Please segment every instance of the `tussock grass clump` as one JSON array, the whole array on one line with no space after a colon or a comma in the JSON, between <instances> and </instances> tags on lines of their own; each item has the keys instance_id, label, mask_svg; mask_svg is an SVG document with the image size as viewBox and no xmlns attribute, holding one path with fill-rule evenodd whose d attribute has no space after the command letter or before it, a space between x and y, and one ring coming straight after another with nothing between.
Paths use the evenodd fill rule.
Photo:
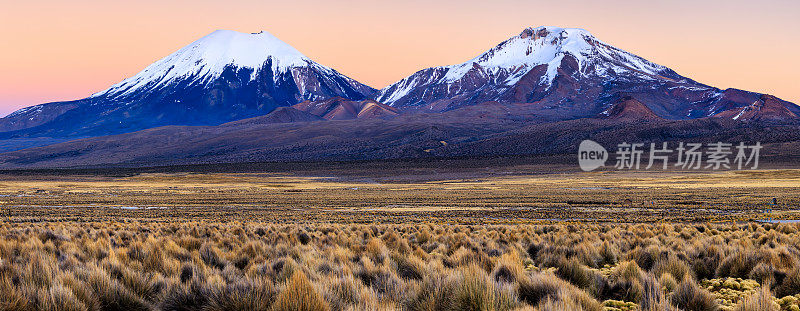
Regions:
<instances>
[{"instance_id":1,"label":"tussock grass clump","mask_svg":"<svg viewBox=\"0 0 800 311\"><path fill-rule=\"evenodd\" d=\"M419 280L423 278L427 273L425 263L420 259L413 255L393 254L391 257L395 264L396 268L396 272L399 277L403 279L410 280Z\"/></svg>"},{"instance_id":2,"label":"tussock grass clump","mask_svg":"<svg viewBox=\"0 0 800 311\"><path fill-rule=\"evenodd\" d=\"M194 310L200 310L208 304L210 294L207 288L203 284L197 283L193 283L188 285L181 285L170 288L160 299L159 306L160 310L171 311Z\"/></svg>"},{"instance_id":3,"label":"tussock grass clump","mask_svg":"<svg viewBox=\"0 0 800 311\"><path fill-rule=\"evenodd\" d=\"M430 310L449 310L455 295L455 291L450 282L442 275L435 275L424 280L417 291L416 295L405 302L405 307L409 310L419 311Z\"/></svg>"},{"instance_id":4,"label":"tussock grass clump","mask_svg":"<svg viewBox=\"0 0 800 311\"><path fill-rule=\"evenodd\" d=\"M736 306L735 311L780 311L780 305L776 303L774 298L770 292L768 287L763 287L750 296L744 299L740 304Z\"/></svg>"},{"instance_id":5,"label":"tussock grass clump","mask_svg":"<svg viewBox=\"0 0 800 311\"><path fill-rule=\"evenodd\" d=\"M255 280L244 280L209 290L208 304L202 309L210 311L239 310L243 310L264 311L269 310L269 306L275 301L276 295L276 290L271 281L264 279L259 279Z\"/></svg>"},{"instance_id":6,"label":"tussock grass clump","mask_svg":"<svg viewBox=\"0 0 800 311\"><path fill-rule=\"evenodd\" d=\"M216 246L207 243L203 244L199 250L200 257L205 264L210 266L221 270L225 268L228 263L220 254Z\"/></svg>"},{"instance_id":7,"label":"tussock grass clump","mask_svg":"<svg viewBox=\"0 0 800 311\"><path fill-rule=\"evenodd\" d=\"M687 264L683 261L679 259L673 254L665 259L657 260L652 270L652 274L660 276L664 274L668 274L672 276L675 280L682 280L688 277L694 277L693 272Z\"/></svg>"},{"instance_id":8,"label":"tussock grass clump","mask_svg":"<svg viewBox=\"0 0 800 311\"><path fill-rule=\"evenodd\" d=\"M43 310L75 311L82 311L88 309L74 294L71 290L61 285L56 285L46 289L40 289L36 298L36 309Z\"/></svg>"},{"instance_id":9,"label":"tussock grass clump","mask_svg":"<svg viewBox=\"0 0 800 311\"><path fill-rule=\"evenodd\" d=\"M689 278L685 278L678 286L678 287L672 294L671 299L674 305L683 310L690 311L712 311L719 310L719 306L715 301L713 296L707 291L699 287L693 279Z\"/></svg>"},{"instance_id":10,"label":"tussock grass clump","mask_svg":"<svg viewBox=\"0 0 800 311\"><path fill-rule=\"evenodd\" d=\"M482 268L474 264L459 270L454 280L450 281L455 283L454 285L455 289L453 295L454 310L466 310L470 311L489 310L494 310L498 311L509 310L515 306L517 298L510 289L493 282Z\"/></svg>"},{"instance_id":11,"label":"tussock grass clump","mask_svg":"<svg viewBox=\"0 0 800 311\"><path fill-rule=\"evenodd\" d=\"M550 273L538 273L529 278L519 283L519 296L522 301L543 310L552 310L550 308L568 306L575 308L563 310L602 310L599 302L591 297L588 293L561 279Z\"/></svg>"},{"instance_id":12,"label":"tussock grass clump","mask_svg":"<svg viewBox=\"0 0 800 311\"><path fill-rule=\"evenodd\" d=\"M516 252L509 252L501 256L497 262L494 269L491 274L492 278L499 283L507 283L512 284L526 277L526 271L522 264L522 260Z\"/></svg>"},{"instance_id":13,"label":"tussock grass clump","mask_svg":"<svg viewBox=\"0 0 800 311\"><path fill-rule=\"evenodd\" d=\"M99 268L95 268L90 271L86 281L88 285L97 296L102 307L107 310L149 310L152 306L145 299L137 295L128 288L119 282L113 279L104 271Z\"/></svg>"},{"instance_id":14,"label":"tussock grass clump","mask_svg":"<svg viewBox=\"0 0 800 311\"><path fill-rule=\"evenodd\" d=\"M776 294L780 297L788 296L792 296L800 294L800 266L794 270L790 272L786 275L781 278L783 279L780 283L776 288Z\"/></svg>"},{"instance_id":15,"label":"tussock grass clump","mask_svg":"<svg viewBox=\"0 0 800 311\"><path fill-rule=\"evenodd\" d=\"M311 283L303 272L299 271L294 273L277 297L275 302L272 306L271 310L278 311L325 311L330 310L330 306L326 302L323 297Z\"/></svg>"},{"instance_id":16,"label":"tussock grass clump","mask_svg":"<svg viewBox=\"0 0 800 311\"><path fill-rule=\"evenodd\" d=\"M639 292L641 296L639 305L641 311L654 311L669 310L671 308L658 281L651 275L642 275Z\"/></svg>"},{"instance_id":17,"label":"tussock grass clump","mask_svg":"<svg viewBox=\"0 0 800 311\"><path fill-rule=\"evenodd\" d=\"M360 281L355 279L350 274L337 279L326 281L324 294L325 299L330 305L332 310L346 310L350 309L361 310L377 309L380 304L379 300L369 288L363 285Z\"/></svg>"}]
</instances>

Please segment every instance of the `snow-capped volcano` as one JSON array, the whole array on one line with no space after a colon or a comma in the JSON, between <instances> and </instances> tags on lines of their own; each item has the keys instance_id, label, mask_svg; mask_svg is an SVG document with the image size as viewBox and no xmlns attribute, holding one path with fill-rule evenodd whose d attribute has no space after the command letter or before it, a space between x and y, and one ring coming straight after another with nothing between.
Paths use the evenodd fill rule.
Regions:
<instances>
[{"instance_id":1,"label":"snow-capped volcano","mask_svg":"<svg viewBox=\"0 0 800 311\"><path fill-rule=\"evenodd\" d=\"M650 62L637 56L615 48L600 41L586 30L574 28L539 27L526 29L519 35L513 37L467 62L447 67L449 69L445 75L443 80L450 82L456 81L466 76L470 70L478 66L483 69L484 73L499 77L502 70L510 71L502 82L507 85L511 85L515 83L529 70L539 65L547 65L547 73L541 82L551 84L563 59L567 56L574 57L578 64L580 74L588 74L605 75L611 72L617 73L628 72L642 78L650 78L657 76L668 68Z\"/></svg>"},{"instance_id":2,"label":"snow-capped volcano","mask_svg":"<svg viewBox=\"0 0 800 311\"><path fill-rule=\"evenodd\" d=\"M258 73L268 65L276 82L284 74L290 74L303 95L311 98L324 97L304 88L305 82L297 73L297 69L309 67L324 74L334 76L340 74L329 68L316 63L289 45L272 35L263 31L250 34L227 30L218 30L196 41L147 67L141 72L116 84L104 91L94 94L93 97L104 96L114 97L123 96L140 91L155 91L172 83L188 80L200 85L206 85L221 77L227 68L234 68L239 71L248 70L250 74L250 80L256 79ZM358 83L345 77L351 85Z\"/></svg>"},{"instance_id":3,"label":"snow-capped volcano","mask_svg":"<svg viewBox=\"0 0 800 311\"><path fill-rule=\"evenodd\" d=\"M593 103L616 92L633 92L658 85L670 84L674 87L684 87L694 91L708 91L712 88L682 77L670 69L612 46L598 39L586 30L574 28L544 27L526 28L518 35L514 36L472 59L461 64L424 69L381 90L377 96L378 100L396 107L426 107L432 109L451 109L459 106L489 101L512 102L548 102L553 105L561 101Z\"/></svg>"},{"instance_id":4,"label":"snow-capped volcano","mask_svg":"<svg viewBox=\"0 0 800 311\"><path fill-rule=\"evenodd\" d=\"M278 107L293 105L304 101L340 97L352 100L362 100L373 96L375 90L313 61L292 47L267 32L249 34L226 30L218 30L196 41L147 67L143 71L85 99L71 102L45 104L40 107L11 115L0 122L0 130L24 131L25 135L74 136L91 136L126 132L164 125L213 125L266 114ZM48 112L46 116L41 116L42 112Z\"/></svg>"}]
</instances>

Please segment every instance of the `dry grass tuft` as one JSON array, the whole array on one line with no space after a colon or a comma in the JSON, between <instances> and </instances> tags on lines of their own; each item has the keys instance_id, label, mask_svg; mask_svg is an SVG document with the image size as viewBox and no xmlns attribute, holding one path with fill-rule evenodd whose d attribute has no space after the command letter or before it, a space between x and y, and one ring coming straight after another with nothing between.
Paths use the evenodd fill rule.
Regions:
<instances>
[{"instance_id":1,"label":"dry grass tuft","mask_svg":"<svg viewBox=\"0 0 800 311\"><path fill-rule=\"evenodd\" d=\"M301 271L296 271L284 286L284 288L277 297L271 309L275 311L323 311L330 310L330 307L317 290L309 281L305 274Z\"/></svg>"},{"instance_id":2,"label":"dry grass tuft","mask_svg":"<svg viewBox=\"0 0 800 311\"><path fill-rule=\"evenodd\" d=\"M690 278L685 278L679 285L677 289L672 294L671 299L674 305L679 308L688 311L715 311L719 309L718 305L711 294L697 285L695 281Z\"/></svg>"},{"instance_id":3,"label":"dry grass tuft","mask_svg":"<svg viewBox=\"0 0 800 311\"><path fill-rule=\"evenodd\" d=\"M735 309L735 311L780 311L780 306L776 303L774 298L770 292L768 287L763 287L752 295L744 299Z\"/></svg>"}]
</instances>

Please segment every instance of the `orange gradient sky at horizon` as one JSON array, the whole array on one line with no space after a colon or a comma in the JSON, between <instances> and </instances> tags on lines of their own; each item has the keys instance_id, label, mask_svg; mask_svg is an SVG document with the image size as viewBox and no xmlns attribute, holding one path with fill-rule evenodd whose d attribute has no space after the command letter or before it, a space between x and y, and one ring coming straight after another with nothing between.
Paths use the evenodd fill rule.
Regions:
<instances>
[{"instance_id":1,"label":"orange gradient sky at horizon","mask_svg":"<svg viewBox=\"0 0 800 311\"><path fill-rule=\"evenodd\" d=\"M531 26L583 27L605 42L673 69L683 76L720 88L737 88L770 94L800 104L800 56L800 0L730 1L705 0L643 1L616 0L602 1L581 0L543 1L499 0L495 1L365 1L361 0L343 1L304 0L276 2L247 0L215 1L165 1L143 0L134 2L112 1L2 1L0 14L0 117L22 107L55 101L79 99L103 90L214 30L227 29L245 32L267 31L296 48L308 57L372 87L381 88L423 68L462 63Z\"/></svg>"}]
</instances>

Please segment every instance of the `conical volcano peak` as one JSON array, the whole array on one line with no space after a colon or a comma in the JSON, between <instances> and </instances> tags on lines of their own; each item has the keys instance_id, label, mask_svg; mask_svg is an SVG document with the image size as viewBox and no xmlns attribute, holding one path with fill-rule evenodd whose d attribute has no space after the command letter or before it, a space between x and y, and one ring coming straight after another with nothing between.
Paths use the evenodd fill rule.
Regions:
<instances>
[{"instance_id":1,"label":"conical volcano peak","mask_svg":"<svg viewBox=\"0 0 800 311\"><path fill-rule=\"evenodd\" d=\"M103 95L114 96L119 96L131 94L137 91L154 90L176 81L185 80L192 80L198 83L203 84L218 78L227 67L251 69L251 79L254 79L257 72L269 63L273 74L286 72L292 68L312 65L326 69L328 68L315 63L297 50L268 32L262 31L258 33L245 33L229 30L217 30L195 41L164 58L150 65L134 76L126 79L104 91L93 95L94 97Z\"/></svg>"},{"instance_id":2,"label":"conical volcano peak","mask_svg":"<svg viewBox=\"0 0 800 311\"><path fill-rule=\"evenodd\" d=\"M235 120L264 115L279 107L290 106L301 102L337 97L360 101L371 96L375 90L310 59L291 46L267 32L245 33L228 30L217 30L198 39L148 66L139 73L87 98L64 105L56 103L21 111L9 119L0 121L0 128L29 129L29 133L46 133L50 135L108 135L166 125L217 125ZM51 113L48 118L39 117L39 110ZM41 130L34 128L44 123L52 124Z\"/></svg>"},{"instance_id":3,"label":"conical volcano peak","mask_svg":"<svg viewBox=\"0 0 800 311\"><path fill-rule=\"evenodd\" d=\"M584 90L622 83L641 85L652 83L681 82L683 78L668 68L651 62L599 40L587 30L579 28L565 28L549 26L541 26L528 28L475 57L461 64L424 69L381 90L378 99L392 106L422 106L441 100L459 99L462 103L473 103L484 101L512 100L529 102L539 100L554 87L556 78L560 76L571 84L585 84Z\"/></svg>"}]
</instances>

